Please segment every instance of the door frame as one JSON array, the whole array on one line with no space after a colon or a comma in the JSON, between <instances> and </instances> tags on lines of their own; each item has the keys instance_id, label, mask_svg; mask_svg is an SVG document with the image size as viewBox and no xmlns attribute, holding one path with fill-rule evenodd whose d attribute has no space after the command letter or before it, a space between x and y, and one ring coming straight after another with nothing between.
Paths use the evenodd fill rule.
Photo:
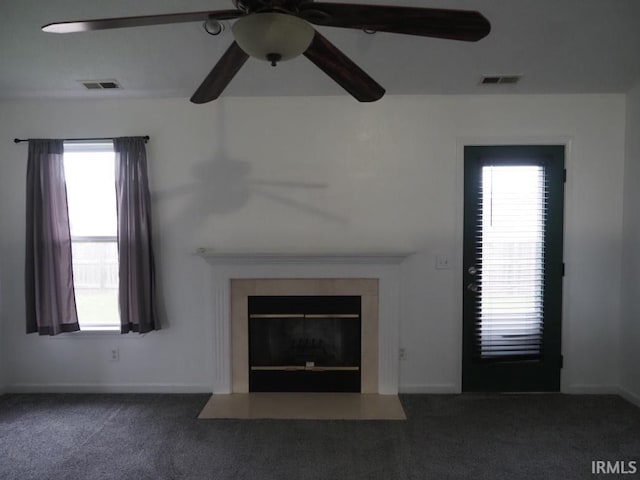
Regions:
<instances>
[{"instance_id":1,"label":"door frame","mask_svg":"<svg viewBox=\"0 0 640 480\"><path fill-rule=\"evenodd\" d=\"M572 138L567 136L479 136L458 136L456 140L456 161L455 184L456 197L455 212L455 241L453 247L455 251L454 261L452 265L454 272L454 281L456 286L455 319L455 352L456 364L455 393L462 393L463 355L463 293L459 287L463 281L464 211L464 146L497 146L536 145L563 145L565 149L565 169L569 172L564 188L563 257L566 249L566 232L570 230L568 226L571 221L573 190L571 179L571 173L573 169ZM570 302L568 295L570 291L570 278L566 276L562 278L563 286L562 319L568 319L568 306ZM561 345L570 345L567 322L563 321L561 327ZM560 392L566 392L565 374L561 369L560 382ZM565 366L570 362L570 358L565 357Z\"/></svg>"}]
</instances>

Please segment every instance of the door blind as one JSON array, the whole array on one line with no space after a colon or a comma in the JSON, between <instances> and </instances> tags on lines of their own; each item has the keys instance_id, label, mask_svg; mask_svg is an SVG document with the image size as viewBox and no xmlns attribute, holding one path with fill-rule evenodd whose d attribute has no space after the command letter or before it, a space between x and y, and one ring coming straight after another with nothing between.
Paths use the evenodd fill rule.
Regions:
<instances>
[{"instance_id":1,"label":"door blind","mask_svg":"<svg viewBox=\"0 0 640 480\"><path fill-rule=\"evenodd\" d=\"M537 359L541 357L543 330L543 305L545 261L545 221L547 209L547 190L544 167L531 165L482 166L478 219L476 235L477 243L476 257L477 283L469 287L475 290L475 356L483 360Z\"/></svg>"}]
</instances>

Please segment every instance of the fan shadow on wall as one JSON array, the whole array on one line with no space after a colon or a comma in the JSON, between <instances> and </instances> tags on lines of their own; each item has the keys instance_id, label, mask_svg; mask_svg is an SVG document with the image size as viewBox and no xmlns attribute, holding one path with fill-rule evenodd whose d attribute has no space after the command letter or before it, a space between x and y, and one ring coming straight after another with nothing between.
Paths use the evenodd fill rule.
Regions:
<instances>
[{"instance_id":1,"label":"fan shadow on wall","mask_svg":"<svg viewBox=\"0 0 640 480\"><path fill-rule=\"evenodd\" d=\"M154 202L160 204L172 200L181 200L182 206L178 213L171 216L175 219L174 231L179 231L184 234L195 232L210 216L230 214L243 208L250 200L260 198L306 215L311 215L323 220L344 224L348 223L348 218L301 201L298 194L293 195L288 193L302 190L315 191L328 188L328 184L285 180L263 180L250 178L251 166L248 161L235 159L221 152L211 161L196 164L192 169L194 182L153 194Z\"/></svg>"}]
</instances>

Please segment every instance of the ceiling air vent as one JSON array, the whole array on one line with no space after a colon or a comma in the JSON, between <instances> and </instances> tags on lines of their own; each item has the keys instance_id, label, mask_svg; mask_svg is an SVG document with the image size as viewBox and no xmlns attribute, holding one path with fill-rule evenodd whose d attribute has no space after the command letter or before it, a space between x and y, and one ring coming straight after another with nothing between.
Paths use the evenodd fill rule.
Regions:
<instances>
[{"instance_id":1,"label":"ceiling air vent","mask_svg":"<svg viewBox=\"0 0 640 480\"><path fill-rule=\"evenodd\" d=\"M117 81L118 80L110 79L108 80L90 80L78 81L88 90L93 90L114 89L123 89Z\"/></svg>"},{"instance_id":2,"label":"ceiling air vent","mask_svg":"<svg viewBox=\"0 0 640 480\"><path fill-rule=\"evenodd\" d=\"M519 82L522 76L520 75L487 75L482 77L480 83L482 85L488 85L511 84L515 84Z\"/></svg>"}]
</instances>

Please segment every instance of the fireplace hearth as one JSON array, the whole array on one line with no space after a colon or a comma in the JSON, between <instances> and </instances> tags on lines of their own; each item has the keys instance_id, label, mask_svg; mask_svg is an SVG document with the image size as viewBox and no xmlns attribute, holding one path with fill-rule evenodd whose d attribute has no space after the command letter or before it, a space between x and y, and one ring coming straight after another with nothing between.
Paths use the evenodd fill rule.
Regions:
<instances>
[{"instance_id":1,"label":"fireplace hearth","mask_svg":"<svg viewBox=\"0 0 640 480\"><path fill-rule=\"evenodd\" d=\"M361 392L361 296L314 295L310 296L248 296L249 339L249 392Z\"/></svg>"}]
</instances>

